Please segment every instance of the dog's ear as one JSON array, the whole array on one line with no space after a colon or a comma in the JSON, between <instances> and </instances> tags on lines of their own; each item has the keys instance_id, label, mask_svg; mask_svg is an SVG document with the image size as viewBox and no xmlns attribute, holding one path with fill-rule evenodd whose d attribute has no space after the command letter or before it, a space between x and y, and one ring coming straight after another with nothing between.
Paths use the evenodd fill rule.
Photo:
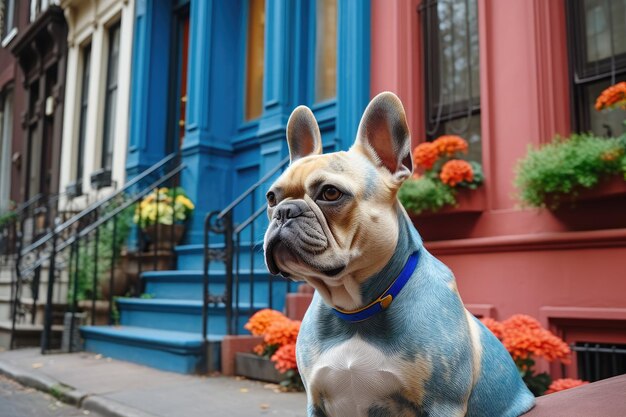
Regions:
<instances>
[{"instance_id":1,"label":"dog's ear","mask_svg":"<svg viewBox=\"0 0 626 417\"><path fill-rule=\"evenodd\" d=\"M413 165L411 153L411 139L404 109L400 99L394 94L390 92L384 92L377 95L368 105L361 119L355 143L353 148L368 157L375 165L385 167L399 184L412 175Z\"/></svg>"},{"instance_id":2,"label":"dog's ear","mask_svg":"<svg viewBox=\"0 0 626 417\"><path fill-rule=\"evenodd\" d=\"M322 153L322 145L321 136L318 124L311 110L305 106L298 106L292 113L288 121L287 128L287 138L291 163L305 156Z\"/></svg>"}]
</instances>

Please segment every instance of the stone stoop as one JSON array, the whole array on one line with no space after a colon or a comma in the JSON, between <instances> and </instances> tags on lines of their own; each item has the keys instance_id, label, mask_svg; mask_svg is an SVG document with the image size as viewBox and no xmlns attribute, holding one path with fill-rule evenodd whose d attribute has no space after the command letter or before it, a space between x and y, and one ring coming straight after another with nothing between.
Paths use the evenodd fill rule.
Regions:
<instances>
[{"instance_id":1,"label":"stone stoop","mask_svg":"<svg viewBox=\"0 0 626 417\"><path fill-rule=\"evenodd\" d=\"M210 303L207 327L208 347L202 341L202 290L203 286L202 261L202 245L187 245L176 248L178 269L170 271L148 271L141 274L146 298L118 298L119 326L82 326L81 332L86 350L119 359L134 362L164 370L182 373L214 372L222 369L222 344L227 334L226 308L223 303ZM233 297L239 308L239 315L233 318L237 333L247 333L243 327L251 315L261 309L269 307L269 300L273 299L273 309L284 310L288 286L287 280L270 276L264 266L261 254L245 252L250 245L242 245L239 284L233 291ZM222 295L225 291L226 275L222 264L212 262L209 278L209 293ZM208 364L203 364L202 350L208 348ZM253 265L259 265L250 270L250 257Z\"/></svg>"}]
</instances>

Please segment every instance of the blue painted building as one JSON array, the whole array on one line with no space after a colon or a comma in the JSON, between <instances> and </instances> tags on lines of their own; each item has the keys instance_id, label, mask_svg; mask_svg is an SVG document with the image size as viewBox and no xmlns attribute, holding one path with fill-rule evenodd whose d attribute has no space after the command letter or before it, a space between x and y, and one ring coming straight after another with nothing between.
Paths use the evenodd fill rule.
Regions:
<instances>
[{"instance_id":1,"label":"blue painted building","mask_svg":"<svg viewBox=\"0 0 626 417\"><path fill-rule=\"evenodd\" d=\"M370 1L332 0L136 0L132 72L130 124L127 173L130 179L172 152L179 152L185 166L180 182L197 206L183 246L178 248L178 271L143 274L146 286L159 295L167 282L169 298L131 301L120 303L122 325L131 325L122 336L109 328L88 328L83 331L88 349L177 371L193 372L197 359L197 333L171 332L182 329L178 314L186 314L196 321L201 304L201 288L197 279L200 275L204 216L209 211L222 209L289 155L284 132L289 115L295 106L305 104L312 108L319 122L325 151L347 149L353 142L360 117L370 97ZM262 238L263 220L258 220L246 238L256 241ZM263 203L265 190L261 186L250 200L251 209ZM210 332L217 342L226 328L210 326ZM247 217L248 207L235 212L235 223ZM185 283L196 283L197 294L183 290Z\"/></svg>"}]
</instances>

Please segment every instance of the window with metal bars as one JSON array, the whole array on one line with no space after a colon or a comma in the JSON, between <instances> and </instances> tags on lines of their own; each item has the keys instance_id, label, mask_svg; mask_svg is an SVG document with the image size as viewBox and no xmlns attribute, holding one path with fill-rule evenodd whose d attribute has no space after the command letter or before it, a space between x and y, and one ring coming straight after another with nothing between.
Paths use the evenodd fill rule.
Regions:
<instances>
[{"instance_id":1,"label":"window with metal bars","mask_svg":"<svg viewBox=\"0 0 626 417\"><path fill-rule=\"evenodd\" d=\"M426 130L427 139L432 140L444 134L454 134L463 137L470 145L468 159L481 162L480 82L479 78L479 44L477 0L424 0L419 8L423 31L423 45L424 79Z\"/></svg>"},{"instance_id":2,"label":"window with metal bars","mask_svg":"<svg viewBox=\"0 0 626 417\"><path fill-rule=\"evenodd\" d=\"M572 350L576 353L576 361L579 379L592 382L608 378L619 375L626 374L626 345L590 343L584 342L577 342L571 346Z\"/></svg>"},{"instance_id":3,"label":"window with metal bars","mask_svg":"<svg viewBox=\"0 0 626 417\"><path fill-rule=\"evenodd\" d=\"M583 133L589 131L602 136L616 136L625 132L623 122L623 112L617 110L597 112L594 107L596 99L604 89L620 81L626 81L626 0L566 0L566 5L571 86L572 129Z\"/></svg>"}]
</instances>

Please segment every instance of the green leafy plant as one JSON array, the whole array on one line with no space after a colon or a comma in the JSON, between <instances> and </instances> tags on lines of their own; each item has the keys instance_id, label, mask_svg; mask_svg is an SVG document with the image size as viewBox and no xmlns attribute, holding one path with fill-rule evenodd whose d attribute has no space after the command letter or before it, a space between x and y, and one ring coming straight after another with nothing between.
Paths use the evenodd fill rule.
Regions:
<instances>
[{"instance_id":1,"label":"green leafy plant","mask_svg":"<svg viewBox=\"0 0 626 417\"><path fill-rule=\"evenodd\" d=\"M397 193L400 201L407 210L416 214L424 212L435 212L447 206L454 206L457 202L456 196L457 190L462 188L475 189L482 184L484 178L481 165L473 161L467 161L459 158L458 154L467 152L468 148L467 142L459 136L451 135L444 135L431 142L426 142L419 145L414 149L413 157L416 173L413 178L406 181Z\"/></svg>"},{"instance_id":2,"label":"green leafy plant","mask_svg":"<svg viewBox=\"0 0 626 417\"><path fill-rule=\"evenodd\" d=\"M9 224L14 221L17 217L17 213L14 211L10 210L6 212L1 214L0 215L0 228L4 227L4 226Z\"/></svg>"},{"instance_id":3,"label":"green leafy plant","mask_svg":"<svg viewBox=\"0 0 626 417\"><path fill-rule=\"evenodd\" d=\"M519 191L519 198L523 204L530 206L556 208L561 204L565 197L569 200L574 200L581 190L591 188L598 184L602 179L615 175L622 175L626 181L626 135L619 138L599 138L589 134L576 134L568 138L555 138L552 142L537 148L529 147L528 154L517 163L515 184Z\"/></svg>"},{"instance_id":4,"label":"green leafy plant","mask_svg":"<svg viewBox=\"0 0 626 417\"><path fill-rule=\"evenodd\" d=\"M84 237L80 242L78 253L77 290L77 300L85 300L95 298L100 300L99 287L100 286L96 285L96 294L93 293L93 283L94 273L97 264L97 280L109 280L111 271L111 264L113 260L113 256L115 253L115 261L119 263L122 248L129 236L132 225L133 207L131 206L118 214L115 218L108 221L98 228L98 243L97 247L98 253L96 259L95 248L95 244L96 232L91 232L86 240ZM70 297L73 297L74 286L72 281L70 288ZM114 220L116 223L115 237L113 232L114 224ZM117 207L113 206L108 211L114 210ZM75 278L73 273L71 279Z\"/></svg>"},{"instance_id":5,"label":"green leafy plant","mask_svg":"<svg viewBox=\"0 0 626 417\"><path fill-rule=\"evenodd\" d=\"M400 189L398 193L399 200L408 211L418 214L427 211L435 212L448 205L453 205L457 202L452 188L440 182L427 177L406 181Z\"/></svg>"}]
</instances>

